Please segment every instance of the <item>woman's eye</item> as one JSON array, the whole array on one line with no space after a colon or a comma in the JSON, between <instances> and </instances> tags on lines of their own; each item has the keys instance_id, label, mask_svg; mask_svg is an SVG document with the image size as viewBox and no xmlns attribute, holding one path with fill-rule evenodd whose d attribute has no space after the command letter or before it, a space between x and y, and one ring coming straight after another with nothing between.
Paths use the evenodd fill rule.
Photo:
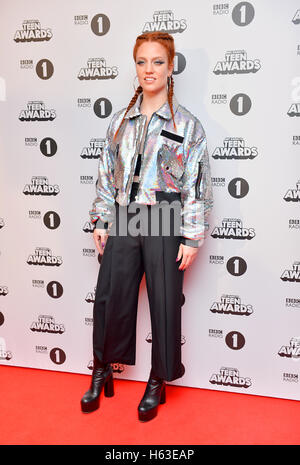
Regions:
<instances>
[{"instance_id":1,"label":"woman's eye","mask_svg":"<svg viewBox=\"0 0 300 465\"><path fill-rule=\"evenodd\" d=\"M153 63L157 64L161 65L159 64L164 64L164 62L162 61L156 61ZM144 64L144 61L138 61L137 64L139 65L140 64Z\"/></svg>"}]
</instances>

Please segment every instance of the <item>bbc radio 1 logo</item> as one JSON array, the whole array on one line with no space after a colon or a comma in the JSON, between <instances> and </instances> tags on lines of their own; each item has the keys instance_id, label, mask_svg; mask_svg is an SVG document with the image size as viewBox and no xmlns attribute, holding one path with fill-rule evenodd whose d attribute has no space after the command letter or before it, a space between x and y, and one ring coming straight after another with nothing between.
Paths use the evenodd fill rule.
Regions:
<instances>
[{"instance_id":1,"label":"bbc radio 1 logo","mask_svg":"<svg viewBox=\"0 0 300 465\"><path fill-rule=\"evenodd\" d=\"M145 22L142 32L149 32L156 31L167 32L170 34L180 32L181 33L186 30L187 26L186 19L175 19L174 14L172 10L163 10L159 11L155 11L153 14L153 21Z\"/></svg>"},{"instance_id":2,"label":"bbc radio 1 logo","mask_svg":"<svg viewBox=\"0 0 300 465\"><path fill-rule=\"evenodd\" d=\"M50 137L46 137L41 140L39 147L42 154L47 157L51 157L55 155L57 152L57 144L55 140ZM26 147L37 147L38 145L38 141L37 137L25 137L24 142Z\"/></svg>"},{"instance_id":3,"label":"bbc radio 1 logo","mask_svg":"<svg viewBox=\"0 0 300 465\"><path fill-rule=\"evenodd\" d=\"M292 266L292 269L285 269L280 278L283 281L296 282L300 282L300 261L295 261Z\"/></svg>"},{"instance_id":4,"label":"bbc radio 1 logo","mask_svg":"<svg viewBox=\"0 0 300 465\"><path fill-rule=\"evenodd\" d=\"M91 139L88 146L83 147L82 151L81 152L80 157L84 159L99 159L102 154L105 142L105 138L95 138Z\"/></svg>"},{"instance_id":5,"label":"bbc radio 1 logo","mask_svg":"<svg viewBox=\"0 0 300 465\"><path fill-rule=\"evenodd\" d=\"M49 60L45 58L43 58L37 62L35 69L37 75L40 79L45 80L51 78L54 72L54 67L53 63ZM33 69L34 65L34 61L31 59L21 59L20 62L20 69Z\"/></svg>"},{"instance_id":6,"label":"bbc radio 1 logo","mask_svg":"<svg viewBox=\"0 0 300 465\"><path fill-rule=\"evenodd\" d=\"M57 365L62 365L66 360L66 354L62 348L56 347L50 350L50 353L48 347L43 345L38 345L36 346L35 347L36 353L43 354L47 354L49 353L50 360Z\"/></svg>"},{"instance_id":7,"label":"bbc radio 1 logo","mask_svg":"<svg viewBox=\"0 0 300 465\"><path fill-rule=\"evenodd\" d=\"M284 196L284 200L288 202L299 202L300 200L300 181L299 179L296 183L296 189L289 189Z\"/></svg>"},{"instance_id":8,"label":"bbc radio 1 logo","mask_svg":"<svg viewBox=\"0 0 300 465\"><path fill-rule=\"evenodd\" d=\"M55 109L47 109L43 101L29 101L27 104L27 108L20 111L19 118L20 121L33 121L31 122L40 121L52 121L57 117Z\"/></svg>"},{"instance_id":9,"label":"bbc radio 1 logo","mask_svg":"<svg viewBox=\"0 0 300 465\"><path fill-rule=\"evenodd\" d=\"M242 349L245 345L246 341L244 335L238 331L234 330L226 334L225 338L225 342L228 347L233 350L238 350ZM223 339L223 330L213 328L209 328L209 334L208 334L210 338L214 338Z\"/></svg>"},{"instance_id":10,"label":"bbc radio 1 logo","mask_svg":"<svg viewBox=\"0 0 300 465\"><path fill-rule=\"evenodd\" d=\"M214 302L210 308L211 313L223 314L240 315L248 316L254 313L253 306L250 304L243 304L240 296L234 295L229 295L223 294L219 302L218 301Z\"/></svg>"},{"instance_id":11,"label":"bbc radio 1 logo","mask_svg":"<svg viewBox=\"0 0 300 465\"><path fill-rule=\"evenodd\" d=\"M278 355L282 357L292 358L298 360L299 360L300 356L300 338L298 335L297 337L293 337L290 341L290 342L289 346L282 345L278 352Z\"/></svg>"},{"instance_id":12,"label":"bbc radio 1 logo","mask_svg":"<svg viewBox=\"0 0 300 465\"><path fill-rule=\"evenodd\" d=\"M39 315L37 321L33 321L30 327L30 330L34 332L41 333L58 334L62 334L65 332L65 328L64 324L58 323L55 322L55 318L53 316L47 315Z\"/></svg>"},{"instance_id":13,"label":"bbc radio 1 logo","mask_svg":"<svg viewBox=\"0 0 300 465\"><path fill-rule=\"evenodd\" d=\"M224 159L229 160L234 159L241 160L248 159L252 160L258 155L258 151L257 147L247 147L244 139L240 137L226 137L223 142L223 146L216 147L212 155L213 159Z\"/></svg>"},{"instance_id":14,"label":"bbc radio 1 logo","mask_svg":"<svg viewBox=\"0 0 300 465\"><path fill-rule=\"evenodd\" d=\"M91 29L94 34L98 36L102 36L106 34L107 34L110 28L110 21L108 17L104 14L101 13L94 16L91 21Z\"/></svg>"},{"instance_id":15,"label":"bbc radio 1 logo","mask_svg":"<svg viewBox=\"0 0 300 465\"><path fill-rule=\"evenodd\" d=\"M15 31L14 41L18 43L32 42L36 42L49 41L53 37L52 30L48 27L42 28L41 24L39 20L35 20L29 19L31 20L24 20L22 24L22 29Z\"/></svg>"},{"instance_id":16,"label":"bbc radio 1 logo","mask_svg":"<svg viewBox=\"0 0 300 465\"><path fill-rule=\"evenodd\" d=\"M232 51L226 51L224 56L224 60L217 62L214 68L213 73L217 75L245 74L255 73L261 68L261 64L259 59L253 59L255 60L248 59L246 50L234 50Z\"/></svg>"},{"instance_id":17,"label":"bbc radio 1 logo","mask_svg":"<svg viewBox=\"0 0 300 465\"><path fill-rule=\"evenodd\" d=\"M250 98L247 94L243 93L239 93L230 98L229 105L230 109L233 114L237 116L243 116L247 114L250 110L252 106L252 102ZM222 94L211 94L211 105L223 105L228 103L229 98L226 93Z\"/></svg>"},{"instance_id":18,"label":"bbc radio 1 logo","mask_svg":"<svg viewBox=\"0 0 300 465\"><path fill-rule=\"evenodd\" d=\"M99 118L104 119L110 116L112 112L112 104L108 98L104 97L100 97L94 102L93 107L94 114ZM92 106L92 101L90 97L87 97L83 98L78 98L77 101L78 108L91 108Z\"/></svg>"},{"instance_id":19,"label":"bbc radio 1 logo","mask_svg":"<svg viewBox=\"0 0 300 465\"><path fill-rule=\"evenodd\" d=\"M43 218L43 222L45 226L49 229L53 230L58 228L60 225L61 221L60 217L57 212L53 211L48 211L44 214ZM39 210L29 210L28 214L29 218L29 219L40 220L41 218L41 211Z\"/></svg>"},{"instance_id":20,"label":"bbc radio 1 logo","mask_svg":"<svg viewBox=\"0 0 300 465\"><path fill-rule=\"evenodd\" d=\"M249 192L249 184L246 179L239 177L229 180L227 188L229 193L232 197L236 199L240 199L246 196ZM215 187L225 187L226 185L226 178L224 177L211 177L212 186Z\"/></svg>"},{"instance_id":21,"label":"bbc radio 1 logo","mask_svg":"<svg viewBox=\"0 0 300 465\"><path fill-rule=\"evenodd\" d=\"M50 248L44 247L36 247L34 254L28 256L27 262L29 265L50 266L60 266L63 262L62 257L60 256L56 256L52 255L52 252Z\"/></svg>"},{"instance_id":22,"label":"bbc radio 1 logo","mask_svg":"<svg viewBox=\"0 0 300 465\"><path fill-rule=\"evenodd\" d=\"M249 388L252 384L251 378L241 376L239 371L237 368L225 367L221 367L219 373L213 373L210 378L209 382L214 385L234 387L241 388Z\"/></svg>"},{"instance_id":23,"label":"bbc radio 1 logo","mask_svg":"<svg viewBox=\"0 0 300 465\"><path fill-rule=\"evenodd\" d=\"M63 287L61 283L57 281L51 281L47 284L46 288L47 294L52 298L56 299L60 298L63 294ZM45 288L45 284L44 280L40 279L33 279L32 282L32 286L35 288Z\"/></svg>"},{"instance_id":24,"label":"bbc radio 1 logo","mask_svg":"<svg viewBox=\"0 0 300 465\"><path fill-rule=\"evenodd\" d=\"M77 76L79 80L101 80L114 79L119 75L117 66L108 66L104 57L101 58L89 58L87 62L87 66L81 68Z\"/></svg>"},{"instance_id":25,"label":"bbc radio 1 logo","mask_svg":"<svg viewBox=\"0 0 300 465\"><path fill-rule=\"evenodd\" d=\"M226 218L222 220L222 226L215 226L210 236L214 238L225 239L245 239L250 240L255 237L255 232L254 228L244 228L241 220L237 218Z\"/></svg>"},{"instance_id":26,"label":"bbc radio 1 logo","mask_svg":"<svg viewBox=\"0 0 300 465\"><path fill-rule=\"evenodd\" d=\"M245 260L241 257L239 256L234 256L230 258L229 258L226 263L226 268L229 273L233 276L242 276L247 270L247 264ZM212 264L217 265L224 264L225 261L224 256L214 255L210 255L209 258L209 263Z\"/></svg>"},{"instance_id":27,"label":"bbc radio 1 logo","mask_svg":"<svg viewBox=\"0 0 300 465\"><path fill-rule=\"evenodd\" d=\"M45 176L34 176L31 178L31 182L30 184L26 184L22 192L26 195L33 195L56 196L60 191L58 184L50 185L47 177Z\"/></svg>"}]
</instances>

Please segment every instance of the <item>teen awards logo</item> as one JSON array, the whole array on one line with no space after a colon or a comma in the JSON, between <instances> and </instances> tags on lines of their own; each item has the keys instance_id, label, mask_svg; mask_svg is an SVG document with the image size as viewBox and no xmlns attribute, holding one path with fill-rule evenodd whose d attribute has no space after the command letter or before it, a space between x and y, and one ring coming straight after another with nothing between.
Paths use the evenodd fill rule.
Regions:
<instances>
[{"instance_id":1,"label":"teen awards logo","mask_svg":"<svg viewBox=\"0 0 300 465\"><path fill-rule=\"evenodd\" d=\"M5 296L7 295L9 291L8 292L8 287L6 286L0 285L0 296Z\"/></svg>"},{"instance_id":2,"label":"teen awards logo","mask_svg":"<svg viewBox=\"0 0 300 465\"><path fill-rule=\"evenodd\" d=\"M62 324L57 324L53 316L45 315L38 315L38 320L33 322L30 327L30 330L34 332L45 333L57 334L61 334L65 332L65 326Z\"/></svg>"},{"instance_id":3,"label":"teen awards logo","mask_svg":"<svg viewBox=\"0 0 300 465\"><path fill-rule=\"evenodd\" d=\"M298 9L295 14L292 20L292 21L295 25L300 24L300 9Z\"/></svg>"},{"instance_id":4,"label":"teen awards logo","mask_svg":"<svg viewBox=\"0 0 300 465\"><path fill-rule=\"evenodd\" d=\"M298 335L297 337L293 337L290 341L290 345L288 346L283 345L279 350L278 353L279 356L284 357L296 359L298 360L300 357L300 338Z\"/></svg>"},{"instance_id":5,"label":"teen awards logo","mask_svg":"<svg viewBox=\"0 0 300 465\"><path fill-rule=\"evenodd\" d=\"M107 66L105 58L90 58L87 62L87 67L81 68L77 76L79 80L98 80L115 79L118 74L118 70L116 66L111 67Z\"/></svg>"},{"instance_id":6,"label":"teen awards logo","mask_svg":"<svg viewBox=\"0 0 300 465\"><path fill-rule=\"evenodd\" d=\"M56 111L53 109L46 109L45 104L43 101L29 101L27 104L27 108L20 111L19 120L22 121L53 121L56 117Z\"/></svg>"},{"instance_id":7,"label":"teen awards logo","mask_svg":"<svg viewBox=\"0 0 300 465\"><path fill-rule=\"evenodd\" d=\"M300 103L292 103L287 112L287 115L291 117L295 117L293 116L299 117L300 115Z\"/></svg>"},{"instance_id":8,"label":"teen awards logo","mask_svg":"<svg viewBox=\"0 0 300 465\"><path fill-rule=\"evenodd\" d=\"M26 184L22 192L26 195L42 195L49 196L53 195L53 196L57 195L60 191L59 187L57 184L53 185L50 185L47 177L45 176L33 176L31 179L31 184Z\"/></svg>"},{"instance_id":9,"label":"teen awards logo","mask_svg":"<svg viewBox=\"0 0 300 465\"><path fill-rule=\"evenodd\" d=\"M39 20L33 20L24 20L22 24L22 29L16 31L14 38L15 42L34 42L49 41L53 36L52 32L50 28L42 28Z\"/></svg>"},{"instance_id":10,"label":"teen awards logo","mask_svg":"<svg viewBox=\"0 0 300 465\"><path fill-rule=\"evenodd\" d=\"M149 332L146 337L145 340L148 343L152 343L152 332ZM184 345L186 343L186 339L184 335L181 335L181 345Z\"/></svg>"},{"instance_id":11,"label":"teen awards logo","mask_svg":"<svg viewBox=\"0 0 300 465\"><path fill-rule=\"evenodd\" d=\"M231 74L241 74L256 73L261 67L260 60L258 59L251 60L247 58L247 52L244 50L225 51L225 59L222 61L218 61L213 71L217 75L224 74L222 75Z\"/></svg>"},{"instance_id":12,"label":"teen awards logo","mask_svg":"<svg viewBox=\"0 0 300 465\"><path fill-rule=\"evenodd\" d=\"M52 255L52 252L50 248L44 247L37 247L35 250L34 254L28 256L27 263L30 265L51 266L59 266L63 263L62 258L61 256L56 256Z\"/></svg>"},{"instance_id":13,"label":"teen awards logo","mask_svg":"<svg viewBox=\"0 0 300 465\"><path fill-rule=\"evenodd\" d=\"M228 386L242 388L249 388L252 384L250 377L241 377L238 368L222 367L219 373L213 373L209 381L212 385Z\"/></svg>"},{"instance_id":14,"label":"teen awards logo","mask_svg":"<svg viewBox=\"0 0 300 465\"><path fill-rule=\"evenodd\" d=\"M225 160L236 159L240 160L247 159L251 159L255 158L258 154L257 147L247 147L243 138L237 137L228 137L224 139L223 147L217 147L214 151L212 155L213 159L227 159Z\"/></svg>"},{"instance_id":15,"label":"teen awards logo","mask_svg":"<svg viewBox=\"0 0 300 465\"><path fill-rule=\"evenodd\" d=\"M105 139L103 138L94 138L90 140L89 145L89 146L84 147L81 152L80 157L84 159L99 159L102 153L105 141Z\"/></svg>"},{"instance_id":16,"label":"teen awards logo","mask_svg":"<svg viewBox=\"0 0 300 465\"><path fill-rule=\"evenodd\" d=\"M255 232L254 228L244 228L241 220L233 218L226 218L222 220L222 226L215 226L211 234L212 238L227 239L246 239L251 240L255 236Z\"/></svg>"},{"instance_id":17,"label":"teen awards logo","mask_svg":"<svg viewBox=\"0 0 300 465\"><path fill-rule=\"evenodd\" d=\"M91 221L87 221L84 223L83 230L86 233L93 233L93 232L95 228L95 223L92 223Z\"/></svg>"},{"instance_id":18,"label":"teen awards logo","mask_svg":"<svg viewBox=\"0 0 300 465\"><path fill-rule=\"evenodd\" d=\"M96 288L94 288L94 291L90 292L89 291L86 297L85 300L87 303L93 303L95 302L95 298Z\"/></svg>"},{"instance_id":19,"label":"teen awards logo","mask_svg":"<svg viewBox=\"0 0 300 465\"><path fill-rule=\"evenodd\" d=\"M299 261L295 261L292 266L292 269L285 269L281 276L281 280L285 281L294 282L300 282L300 263Z\"/></svg>"},{"instance_id":20,"label":"teen awards logo","mask_svg":"<svg viewBox=\"0 0 300 465\"><path fill-rule=\"evenodd\" d=\"M254 310L252 304L243 304L240 297L236 295L225 295L227 294L221 296L219 303L218 301L214 302L210 308L211 313L225 314L238 315L243 315L248 316L252 314Z\"/></svg>"},{"instance_id":21,"label":"teen awards logo","mask_svg":"<svg viewBox=\"0 0 300 465\"><path fill-rule=\"evenodd\" d=\"M142 32L147 32L158 31L167 32L171 34L177 32L181 33L187 28L186 19L182 19L178 20L174 18L174 13L170 10L165 10L161 11L157 11L153 13L153 21L145 23Z\"/></svg>"},{"instance_id":22,"label":"teen awards logo","mask_svg":"<svg viewBox=\"0 0 300 465\"><path fill-rule=\"evenodd\" d=\"M8 350L7 350L6 346L6 342L4 338L0 337L0 360L5 360L7 361L11 359L12 357L12 352Z\"/></svg>"},{"instance_id":23,"label":"teen awards logo","mask_svg":"<svg viewBox=\"0 0 300 465\"><path fill-rule=\"evenodd\" d=\"M288 202L296 202L300 201L300 180L298 180L298 182L296 184L296 189L289 189L284 196L284 200Z\"/></svg>"}]
</instances>

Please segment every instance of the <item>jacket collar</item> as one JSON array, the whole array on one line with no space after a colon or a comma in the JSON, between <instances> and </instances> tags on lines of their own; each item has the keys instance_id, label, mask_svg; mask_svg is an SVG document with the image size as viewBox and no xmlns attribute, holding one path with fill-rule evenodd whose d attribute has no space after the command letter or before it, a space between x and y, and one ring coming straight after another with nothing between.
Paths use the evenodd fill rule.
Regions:
<instances>
[{"instance_id":1,"label":"jacket collar","mask_svg":"<svg viewBox=\"0 0 300 465\"><path fill-rule=\"evenodd\" d=\"M141 115L140 106L142 101L143 93L143 92L139 94L137 99L135 103L130 109L125 116L127 119L135 117L139 115ZM161 117L167 120L171 120L172 116L168 101L166 101L155 113ZM176 112L179 104L174 94L173 95L173 100L172 98L174 116Z\"/></svg>"}]
</instances>

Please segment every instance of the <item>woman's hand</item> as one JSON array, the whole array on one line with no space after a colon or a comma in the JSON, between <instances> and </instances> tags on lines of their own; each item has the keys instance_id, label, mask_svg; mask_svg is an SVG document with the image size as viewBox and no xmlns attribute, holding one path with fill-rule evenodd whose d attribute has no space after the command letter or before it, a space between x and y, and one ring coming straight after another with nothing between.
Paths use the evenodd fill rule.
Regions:
<instances>
[{"instance_id":1,"label":"woman's hand","mask_svg":"<svg viewBox=\"0 0 300 465\"><path fill-rule=\"evenodd\" d=\"M101 256L103 254L105 245L108 237L108 233L106 229L97 229L95 228L93 232L93 236L95 244L97 249Z\"/></svg>"},{"instance_id":2,"label":"woman's hand","mask_svg":"<svg viewBox=\"0 0 300 465\"><path fill-rule=\"evenodd\" d=\"M181 257L183 259L182 260L178 269L183 270L187 269L187 267L191 265L191 264L194 260L198 252L199 248L197 247L193 247L185 245L181 243L179 249L176 261L180 260Z\"/></svg>"}]
</instances>

